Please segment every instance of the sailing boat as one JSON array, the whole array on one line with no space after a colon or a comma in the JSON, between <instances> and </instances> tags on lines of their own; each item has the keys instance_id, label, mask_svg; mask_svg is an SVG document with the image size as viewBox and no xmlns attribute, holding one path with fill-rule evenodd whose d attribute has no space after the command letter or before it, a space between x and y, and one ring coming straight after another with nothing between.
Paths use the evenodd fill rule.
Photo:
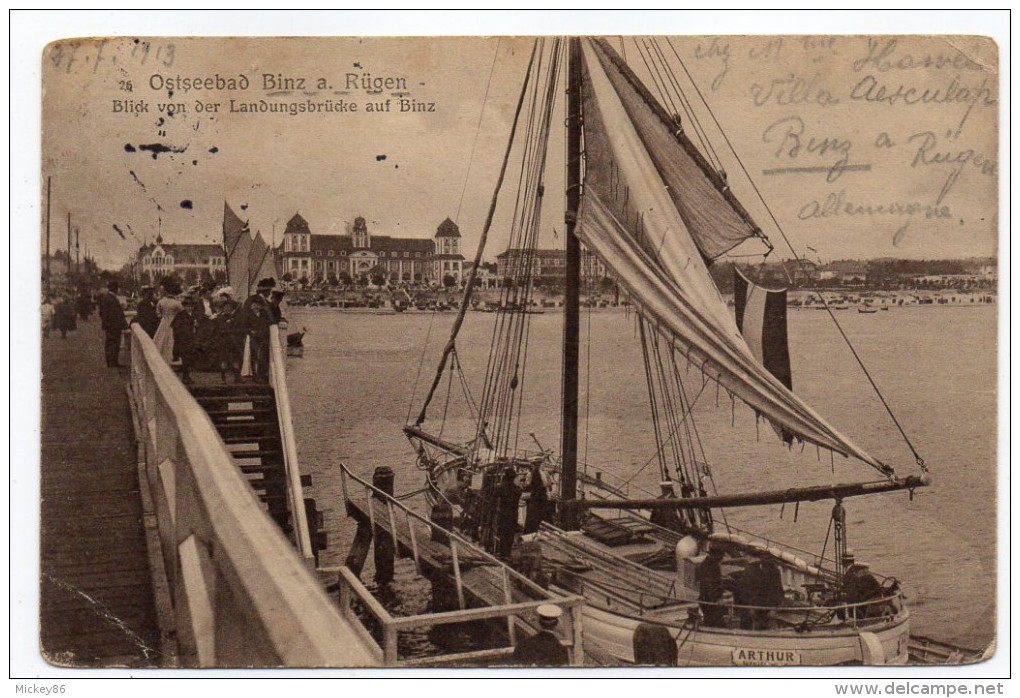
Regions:
<instances>
[{"instance_id":1,"label":"sailing boat","mask_svg":"<svg viewBox=\"0 0 1020 698\"><path fill-rule=\"evenodd\" d=\"M794 393L786 337L786 293L765 289L741 273L735 281L735 316L731 315L708 269L715 259L749 240L773 247L733 193L717 158L696 148L680 118L662 105L691 105L655 97L604 38L536 39L519 99L509 140L473 268L478 268L513 151L522 153L508 248L518 250L499 306L481 400L477 403L474 431L459 442L426 427L428 409L447 371L463 373L456 342L474 286L472 277L420 413L404 430L425 473L430 504L451 508L457 527L559 591L584 595L585 651L600 664L677 663L684 665L809 665L906 663L910 620L895 579L880 578L852 560L847 544L846 499L928 485L927 470L918 455L922 475L901 476L840 433ZM662 481L662 494L634 498L608 475L578 464L579 298L582 243L605 267L635 310ZM566 62L566 253L560 453L527 451L520 444L529 317L519 310L530 306L553 106L562 64ZM693 417L698 395L712 382L770 424L784 442L808 444L852 458L880 473L881 479L737 494L708 494L712 470L735 464L709 464ZM726 508L832 499L832 554L802 552L736 529L724 521ZM678 86L661 44L634 40L660 92ZM675 650L657 655L648 640L666 632ZM522 489L530 493L526 505L518 504Z\"/></svg>"}]
</instances>

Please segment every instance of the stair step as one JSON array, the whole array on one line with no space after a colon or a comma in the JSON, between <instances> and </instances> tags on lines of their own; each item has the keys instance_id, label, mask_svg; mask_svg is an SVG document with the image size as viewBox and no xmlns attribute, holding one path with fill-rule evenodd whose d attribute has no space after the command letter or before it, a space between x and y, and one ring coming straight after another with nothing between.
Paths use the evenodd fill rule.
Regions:
<instances>
[{"instance_id":1,"label":"stair step","mask_svg":"<svg viewBox=\"0 0 1020 698\"><path fill-rule=\"evenodd\" d=\"M278 449L262 449L252 450L237 450L231 451L231 455L238 460L260 458L263 462L267 462L267 459L273 459L282 457L282 452Z\"/></svg>"},{"instance_id":2,"label":"stair step","mask_svg":"<svg viewBox=\"0 0 1020 698\"><path fill-rule=\"evenodd\" d=\"M256 407L252 408L232 409L206 409L205 411L216 424L228 418L235 418L246 417L253 418L257 416L267 417L276 415L275 407Z\"/></svg>"},{"instance_id":3,"label":"stair step","mask_svg":"<svg viewBox=\"0 0 1020 698\"><path fill-rule=\"evenodd\" d=\"M271 395L274 391L272 387L267 384L261 383L246 382L244 383L233 383L213 385L194 385L190 386L190 391L197 397L245 394L245 393L259 395Z\"/></svg>"},{"instance_id":4,"label":"stair step","mask_svg":"<svg viewBox=\"0 0 1020 698\"><path fill-rule=\"evenodd\" d=\"M223 433L223 430L230 430L232 433L239 429L252 431L259 430L263 432L269 429L276 429L279 425L274 421L240 421L236 422L223 422L215 424L217 430Z\"/></svg>"},{"instance_id":5,"label":"stair step","mask_svg":"<svg viewBox=\"0 0 1020 698\"><path fill-rule=\"evenodd\" d=\"M279 435L273 434L235 435L221 435L223 442L228 445L269 443L278 446L280 441Z\"/></svg>"}]
</instances>

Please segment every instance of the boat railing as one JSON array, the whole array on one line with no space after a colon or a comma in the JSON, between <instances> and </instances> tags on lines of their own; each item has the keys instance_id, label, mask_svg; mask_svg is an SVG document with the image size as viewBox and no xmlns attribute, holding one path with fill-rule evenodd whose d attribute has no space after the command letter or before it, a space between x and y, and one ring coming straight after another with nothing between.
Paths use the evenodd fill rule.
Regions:
<instances>
[{"instance_id":1,"label":"boat railing","mask_svg":"<svg viewBox=\"0 0 1020 698\"><path fill-rule=\"evenodd\" d=\"M522 625L536 628L535 612L539 605L552 604L564 610L562 628L571 666L583 664L582 597L553 594L460 534L422 516L392 496L351 472L344 463L340 463L340 478L342 494L346 503L353 502L356 494L362 500L370 518L371 530L381 531L396 541L405 532L416 568L421 574L424 541L446 540L459 610L395 618L378 602L353 571L346 567L340 569L340 612L355 626L366 641L371 640L376 646L376 658L388 666L412 666L421 662L431 666L450 663L472 663L509 657L516 642L518 628ZM509 646L430 658L426 660L400 660L397 651L397 633L403 630L499 618L506 619ZM468 608L464 580L464 567L470 561L473 567L483 563L497 572L504 603L481 608ZM381 648L360 623L351 605L356 597L383 628L383 643ZM526 591L529 601L513 602L514 587ZM400 545L392 545L394 557L399 556ZM385 511L377 511L376 501Z\"/></svg>"},{"instance_id":2,"label":"boat railing","mask_svg":"<svg viewBox=\"0 0 1020 698\"><path fill-rule=\"evenodd\" d=\"M898 590L888 595L853 603L838 601L809 605L795 603L786 605L754 605L723 601L714 602L702 601L695 602L703 609L715 607L723 609L727 616L747 617L751 621L755 614L764 613L774 619L778 617L783 625L806 631L815 626L824 625L831 627L838 625L856 627L884 622L897 615L902 608L902 594Z\"/></svg>"},{"instance_id":3,"label":"boat railing","mask_svg":"<svg viewBox=\"0 0 1020 698\"><path fill-rule=\"evenodd\" d=\"M278 324L270 327L270 354L269 377L270 384L274 391L286 475L288 483L287 492L293 527L296 546L301 557L310 568L315 567L315 557L304 499L291 406L285 371L285 354L280 341L280 330Z\"/></svg>"},{"instance_id":4,"label":"boat railing","mask_svg":"<svg viewBox=\"0 0 1020 698\"><path fill-rule=\"evenodd\" d=\"M145 510L156 520L152 554L164 564L154 564L155 586L167 589L170 627L163 630L176 636L179 662L187 666L370 666L378 662L336 607L275 522L268 516L206 413L166 363L150 337L137 324L131 326L131 363L129 388L139 447L139 476Z\"/></svg>"}]
</instances>

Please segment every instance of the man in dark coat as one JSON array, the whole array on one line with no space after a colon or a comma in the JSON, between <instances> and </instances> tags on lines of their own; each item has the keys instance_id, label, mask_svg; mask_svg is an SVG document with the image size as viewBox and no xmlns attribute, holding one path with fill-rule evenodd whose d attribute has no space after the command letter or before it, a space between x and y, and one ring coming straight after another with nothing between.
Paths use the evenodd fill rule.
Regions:
<instances>
[{"instance_id":1,"label":"man in dark coat","mask_svg":"<svg viewBox=\"0 0 1020 698\"><path fill-rule=\"evenodd\" d=\"M541 630L533 636L520 640L516 646L512 658L514 664L525 666L543 666L547 667L564 666L569 664L569 655L567 649L559 640L554 632L562 611L559 607L549 604L540 606L536 610Z\"/></svg>"},{"instance_id":2,"label":"man in dark coat","mask_svg":"<svg viewBox=\"0 0 1020 698\"><path fill-rule=\"evenodd\" d=\"M271 327L274 323L274 314L269 301L269 296L276 283L272 278L259 280L255 293L246 300L243 307L242 320L245 331L250 341L251 369L254 380L263 382L268 381L270 353L269 344Z\"/></svg>"},{"instance_id":3,"label":"man in dark coat","mask_svg":"<svg viewBox=\"0 0 1020 698\"><path fill-rule=\"evenodd\" d=\"M526 515L524 533L533 533L538 531L542 522L546 517L548 509L548 495L547 486L539 463L535 463L532 467L528 488L529 496L526 508Z\"/></svg>"},{"instance_id":4,"label":"man in dark coat","mask_svg":"<svg viewBox=\"0 0 1020 698\"><path fill-rule=\"evenodd\" d=\"M100 294L98 304L101 325L105 335L105 340L104 344L106 363L108 367L119 367L119 354L123 330L127 328L124 311L116 294L119 289L119 285L115 280L108 283L108 290Z\"/></svg>"},{"instance_id":5,"label":"man in dark coat","mask_svg":"<svg viewBox=\"0 0 1020 698\"><path fill-rule=\"evenodd\" d=\"M725 609L720 603L724 594L725 588L722 576L721 563L723 559L723 550L714 545L710 550L706 558L699 566L696 573L699 590L699 601L705 625L711 627L720 627L724 626Z\"/></svg>"},{"instance_id":6,"label":"man in dark coat","mask_svg":"<svg viewBox=\"0 0 1020 698\"><path fill-rule=\"evenodd\" d=\"M156 313L156 303L154 297L154 287L147 286L142 288L142 296L138 303L136 315L132 322L139 324L149 337L153 337L159 324L160 320Z\"/></svg>"},{"instance_id":7,"label":"man in dark coat","mask_svg":"<svg viewBox=\"0 0 1020 698\"><path fill-rule=\"evenodd\" d=\"M516 483L516 472L512 466L506 468L497 493L497 519L496 523L497 543L497 555L503 559L509 559L518 527L519 505L522 492Z\"/></svg>"}]
</instances>

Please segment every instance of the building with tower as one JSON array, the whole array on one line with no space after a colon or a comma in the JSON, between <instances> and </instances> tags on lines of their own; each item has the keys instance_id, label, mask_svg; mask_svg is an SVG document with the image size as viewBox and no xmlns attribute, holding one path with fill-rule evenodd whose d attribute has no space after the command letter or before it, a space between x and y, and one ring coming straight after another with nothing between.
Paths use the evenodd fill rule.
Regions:
<instances>
[{"instance_id":1,"label":"building with tower","mask_svg":"<svg viewBox=\"0 0 1020 698\"><path fill-rule=\"evenodd\" d=\"M155 286L164 277L175 275L186 284L191 284L222 279L225 272L225 255L222 246L214 244L181 244L165 243L160 234L154 244L144 245L138 251L136 268L140 282Z\"/></svg>"},{"instance_id":2,"label":"building with tower","mask_svg":"<svg viewBox=\"0 0 1020 698\"><path fill-rule=\"evenodd\" d=\"M439 226L433 239L423 238L407 238L373 234L363 216L355 218L342 235L314 234L303 217L297 212L287 224L277 253L282 273L292 280L313 283L349 283L363 277L369 280L378 275L392 283L442 283L443 275L450 274L459 284L463 276L463 257L460 253L460 232L449 218Z\"/></svg>"},{"instance_id":3,"label":"building with tower","mask_svg":"<svg viewBox=\"0 0 1020 698\"><path fill-rule=\"evenodd\" d=\"M458 285L463 281L465 259L461 252L461 235L458 227L450 218L446 218L438 227L434 237L435 245L435 253L432 259L432 277L436 282L448 285L445 281L446 277L452 277Z\"/></svg>"}]
</instances>

